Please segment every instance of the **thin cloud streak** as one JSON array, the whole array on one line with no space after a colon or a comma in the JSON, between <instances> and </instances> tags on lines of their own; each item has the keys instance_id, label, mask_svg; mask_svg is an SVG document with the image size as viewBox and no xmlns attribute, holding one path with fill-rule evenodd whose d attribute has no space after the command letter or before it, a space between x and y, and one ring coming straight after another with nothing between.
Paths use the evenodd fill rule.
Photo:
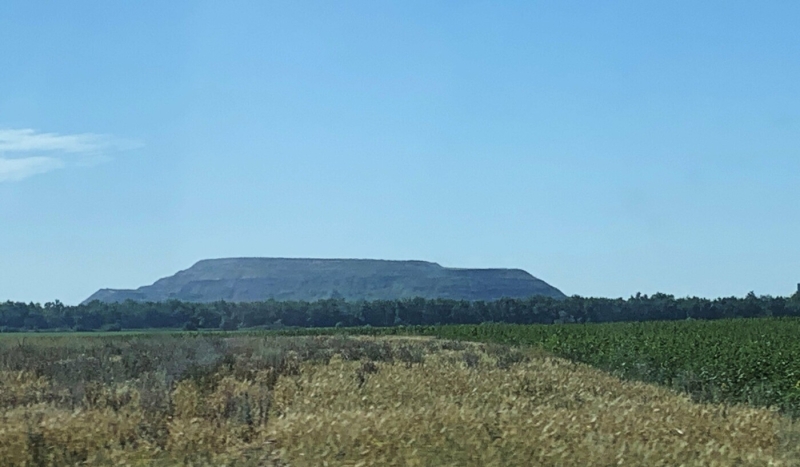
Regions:
<instances>
[{"instance_id":1,"label":"thin cloud streak","mask_svg":"<svg viewBox=\"0 0 800 467\"><path fill-rule=\"evenodd\" d=\"M66 135L40 132L32 129L0 129L0 182L22 180L31 176L41 174L66 167L67 165L90 166L110 160L109 154L141 147L141 143L119 139L104 135L86 133ZM29 153L38 153L34 156Z\"/></svg>"},{"instance_id":2,"label":"thin cloud streak","mask_svg":"<svg viewBox=\"0 0 800 467\"><path fill-rule=\"evenodd\" d=\"M96 151L103 146L103 136L92 134L61 135L54 133L39 133L31 129L5 129L0 131L0 151L7 152L52 151L56 151L68 153L83 153Z\"/></svg>"},{"instance_id":3,"label":"thin cloud streak","mask_svg":"<svg viewBox=\"0 0 800 467\"><path fill-rule=\"evenodd\" d=\"M0 182L22 180L31 176L44 173L63 168L65 164L61 159L50 157L26 157L28 158L12 159L0 158Z\"/></svg>"}]
</instances>

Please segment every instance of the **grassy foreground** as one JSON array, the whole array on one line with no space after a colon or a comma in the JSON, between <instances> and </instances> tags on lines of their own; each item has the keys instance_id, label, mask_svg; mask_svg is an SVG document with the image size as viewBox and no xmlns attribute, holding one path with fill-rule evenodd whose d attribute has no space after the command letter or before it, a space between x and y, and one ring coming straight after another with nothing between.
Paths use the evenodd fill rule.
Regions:
<instances>
[{"instance_id":1,"label":"grassy foreground","mask_svg":"<svg viewBox=\"0 0 800 467\"><path fill-rule=\"evenodd\" d=\"M749 407L694 403L689 397L664 388L620 380L598 370L531 350L426 338L321 336L317 337L156 335L108 337L49 337L0 340L0 458L6 466L116 465L375 466L525 466L648 465L657 466L800 465L800 428L774 411Z\"/></svg>"}]
</instances>

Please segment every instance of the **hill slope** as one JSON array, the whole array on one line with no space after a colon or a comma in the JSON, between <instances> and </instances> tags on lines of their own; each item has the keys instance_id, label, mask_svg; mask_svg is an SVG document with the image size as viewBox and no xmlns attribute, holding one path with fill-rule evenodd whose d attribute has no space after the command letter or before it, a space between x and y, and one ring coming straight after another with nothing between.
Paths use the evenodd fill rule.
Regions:
<instances>
[{"instance_id":1,"label":"hill slope","mask_svg":"<svg viewBox=\"0 0 800 467\"><path fill-rule=\"evenodd\" d=\"M474 300L494 300L505 297L518 298L540 295L562 298L566 297L561 291L519 269L464 269L446 268L434 263L419 261L396 261L352 259L232 258L201 260L188 269L134 290L114 289L101 289L85 301L119 302L129 299L136 301L161 301L172 299L194 302L209 302L221 300L236 302L260 301L272 298L279 300L314 300L337 297L352 300L396 299L417 297Z\"/></svg>"}]
</instances>

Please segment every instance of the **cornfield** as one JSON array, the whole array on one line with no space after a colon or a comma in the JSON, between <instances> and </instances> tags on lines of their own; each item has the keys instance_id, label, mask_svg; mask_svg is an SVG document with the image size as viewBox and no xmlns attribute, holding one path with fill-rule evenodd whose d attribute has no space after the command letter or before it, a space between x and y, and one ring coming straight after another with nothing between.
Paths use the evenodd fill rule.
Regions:
<instances>
[{"instance_id":1,"label":"cornfield","mask_svg":"<svg viewBox=\"0 0 800 467\"><path fill-rule=\"evenodd\" d=\"M4 466L126 465L259 466L679 466L800 466L800 426L776 411L740 405L700 403L672 389L623 380L583 364L566 360L533 348L418 337L201 335L0 338L0 463Z\"/></svg>"}]
</instances>

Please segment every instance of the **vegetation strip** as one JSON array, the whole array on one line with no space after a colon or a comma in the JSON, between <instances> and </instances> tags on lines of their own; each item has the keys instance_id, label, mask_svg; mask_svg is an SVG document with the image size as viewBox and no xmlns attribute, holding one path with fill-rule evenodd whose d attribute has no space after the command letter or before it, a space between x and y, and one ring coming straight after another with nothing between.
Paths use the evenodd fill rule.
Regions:
<instances>
[{"instance_id":1,"label":"vegetation strip","mask_svg":"<svg viewBox=\"0 0 800 467\"><path fill-rule=\"evenodd\" d=\"M402 336L277 336L258 333L168 335L164 334L90 337L56 336L0 339L0 457L7 466L121 465L268 466L370 465L549 466L621 465L642 466L792 466L798 460L798 425L772 411L744 406L699 404L674 391L642 383L623 381L606 373L525 347ZM467 327L438 330L456 332Z\"/></svg>"},{"instance_id":2,"label":"vegetation strip","mask_svg":"<svg viewBox=\"0 0 800 467\"><path fill-rule=\"evenodd\" d=\"M494 322L522 324L597 323L603 322L770 317L800 317L800 291L791 297L756 296L753 292L742 298L731 297L711 300L694 297L680 298L665 294L645 295L638 294L627 299L590 298L574 296L562 300L543 296L536 296L526 299L504 299L493 301L475 301L419 298L398 300L346 301L342 299L327 299L310 302L300 301L225 302L199 303L181 301L104 303L97 300L76 306L67 306L57 301L43 304L11 302L0 303L0 332L44 331L114 331L135 329L168 328L189 330L208 329L234 330L239 328L330 327L467 324Z\"/></svg>"},{"instance_id":3,"label":"vegetation strip","mask_svg":"<svg viewBox=\"0 0 800 467\"><path fill-rule=\"evenodd\" d=\"M657 383L686 392L697 400L713 402L744 403L759 406L773 406L794 417L800 416L800 338L800 318L760 318L731 320L618 323L575 325L524 325L502 324L336 329L298 329L278 331L273 333L287 335L364 334L376 335L395 334L435 336L442 338L534 346L571 360L586 363L625 378Z\"/></svg>"}]
</instances>

